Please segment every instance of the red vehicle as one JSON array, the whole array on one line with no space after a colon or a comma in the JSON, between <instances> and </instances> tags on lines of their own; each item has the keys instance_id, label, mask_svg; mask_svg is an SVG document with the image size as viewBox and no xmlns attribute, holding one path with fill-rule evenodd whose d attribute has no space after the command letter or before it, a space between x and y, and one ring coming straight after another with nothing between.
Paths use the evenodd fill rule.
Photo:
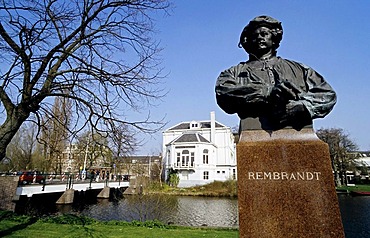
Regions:
<instances>
[{"instance_id":1,"label":"red vehicle","mask_svg":"<svg viewBox=\"0 0 370 238\"><path fill-rule=\"evenodd\" d=\"M40 184L44 183L45 179L44 176L40 175L40 173L36 171L26 171L21 174L19 178L19 184L23 184L24 185L35 182ZM35 174L36 172L36 179L34 178Z\"/></svg>"}]
</instances>

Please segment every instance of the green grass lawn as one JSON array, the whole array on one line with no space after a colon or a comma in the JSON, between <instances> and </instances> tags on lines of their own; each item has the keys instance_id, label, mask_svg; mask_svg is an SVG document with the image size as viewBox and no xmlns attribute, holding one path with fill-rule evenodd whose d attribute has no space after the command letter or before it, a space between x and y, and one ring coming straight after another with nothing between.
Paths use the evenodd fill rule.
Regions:
<instances>
[{"instance_id":1,"label":"green grass lawn","mask_svg":"<svg viewBox=\"0 0 370 238\"><path fill-rule=\"evenodd\" d=\"M340 190L357 191L363 191L370 192L370 185L363 185L357 184L354 186L341 186L336 188Z\"/></svg>"},{"instance_id":2,"label":"green grass lawn","mask_svg":"<svg viewBox=\"0 0 370 238\"><path fill-rule=\"evenodd\" d=\"M68 215L63 218L58 220L34 219L22 216L22 217L13 216L9 217L0 217L0 237L25 237L46 238L69 237L73 238L82 237L100 237L108 238L113 237L136 238L165 238L169 237L174 238L187 238L202 237L209 238L213 237L224 238L238 238L238 232L236 229L206 228L182 227L165 225L158 222L134 222L130 223L124 222L100 222L87 218L82 218L75 216L73 217Z\"/></svg>"},{"instance_id":3,"label":"green grass lawn","mask_svg":"<svg viewBox=\"0 0 370 238\"><path fill-rule=\"evenodd\" d=\"M82 237L101 237L107 238L112 237L142 238L146 237L151 238L164 238L169 237L173 238L176 237L187 238L202 237L237 238L239 233L235 230L202 229L188 228L177 228L173 229L159 228L137 227L110 225L99 224L89 225L84 225L50 224L37 222L20 230L16 229L11 233L1 237L34 237L41 238L52 237L50 238L59 237L69 237L73 238Z\"/></svg>"}]
</instances>

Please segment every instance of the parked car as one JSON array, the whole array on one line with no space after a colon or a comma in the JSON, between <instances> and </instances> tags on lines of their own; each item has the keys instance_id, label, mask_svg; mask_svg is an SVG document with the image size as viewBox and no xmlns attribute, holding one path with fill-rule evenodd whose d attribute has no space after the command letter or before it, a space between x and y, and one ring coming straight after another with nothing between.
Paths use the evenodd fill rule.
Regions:
<instances>
[{"instance_id":1,"label":"parked car","mask_svg":"<svg viewBox=\"0 0 370 238\"><path fill-rule=\"evenodd\" d=\"M19 178L19 184L21 184L25 185L34 182L34 177L36 172L36 178L35 182L38 183L43 184L45 180L44 176L39 173L41 172L35 171L25 171L27 172L22 172L22 173Z\"/></svg>"},{"instance_id":2,"label":"parked car","mask_svg":"<svg viewBox=\"0 0 370 238\"><path fill-rule=\"evenodd\" d=\"M122 175L122 181L129 181L130 179L130 175Z\"/></svg>"}]
</instances>

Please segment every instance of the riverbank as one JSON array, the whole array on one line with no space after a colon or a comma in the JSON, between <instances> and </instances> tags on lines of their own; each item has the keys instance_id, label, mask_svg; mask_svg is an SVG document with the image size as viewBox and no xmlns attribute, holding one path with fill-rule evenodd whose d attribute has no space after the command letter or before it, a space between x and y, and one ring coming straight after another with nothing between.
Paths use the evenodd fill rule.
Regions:
<instances>
[{"instance_id":1,"label":"riverbank","mask_svg":"<svg viewBox=\"0 0 370 238\"><path fill-rule=\"evenodd\" d=\"M187 196L198 196L221 197L237 197L237 180L228 180L226 181L215 181L211 183L205 185L186 188L182 188L172 187L165 185L159 186L159 184L151 184L145 192L149 194L164 194L168 195Z\"/></svg>"},{"instance_id":2,"label":"riverbank","mask_svg":"<svg viewBox=\"0 0 370 238\"><path fill-rule=\"evenodd\" d=\"M230 228L222 228L186 227L167 225L157 221L136 222L138 221L128 222L116 221L102 222L86 217L68 214L46 218L38 218L27 216L20 216L10 212L4 211L0 211L0 237L36 237L38 238L61 237L119 237L139 238L146 237L157 238L183 237L181 238L204 237L209 237L238 238L238 230Z\"/></svg>"},{"instance_id":3,"label":"riverbank","mask_svg":"<svg viewBox=\"0 0 370 238\"><path fill-rule=\"evenodd\" d=\"M365 185L355 184L351 186L342 186L336 187L337 192L342 193L360 192L370 192L370 185Z\"/></svg>"}]
</instances>

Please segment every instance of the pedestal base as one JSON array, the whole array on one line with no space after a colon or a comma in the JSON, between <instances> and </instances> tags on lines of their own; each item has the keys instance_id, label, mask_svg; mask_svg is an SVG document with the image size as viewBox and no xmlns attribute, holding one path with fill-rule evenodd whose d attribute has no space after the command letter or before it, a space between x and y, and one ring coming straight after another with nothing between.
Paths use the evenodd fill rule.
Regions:
<instances>
[{"instance_id":1,"label":"pedestal base","mask_svg":"<svg viewBox=\"0 0 370 238\"><path fill-rule=\"evenodd\" d=\"M340 238L344 235L333 177L329 154L328 145L317 138L311 129L305 129L299 132L292 129L271 133L261 130L243 131L237 149L238 183L239 225L240 237L285 237L321 237Z\"/></svg>"}]
</instances>

